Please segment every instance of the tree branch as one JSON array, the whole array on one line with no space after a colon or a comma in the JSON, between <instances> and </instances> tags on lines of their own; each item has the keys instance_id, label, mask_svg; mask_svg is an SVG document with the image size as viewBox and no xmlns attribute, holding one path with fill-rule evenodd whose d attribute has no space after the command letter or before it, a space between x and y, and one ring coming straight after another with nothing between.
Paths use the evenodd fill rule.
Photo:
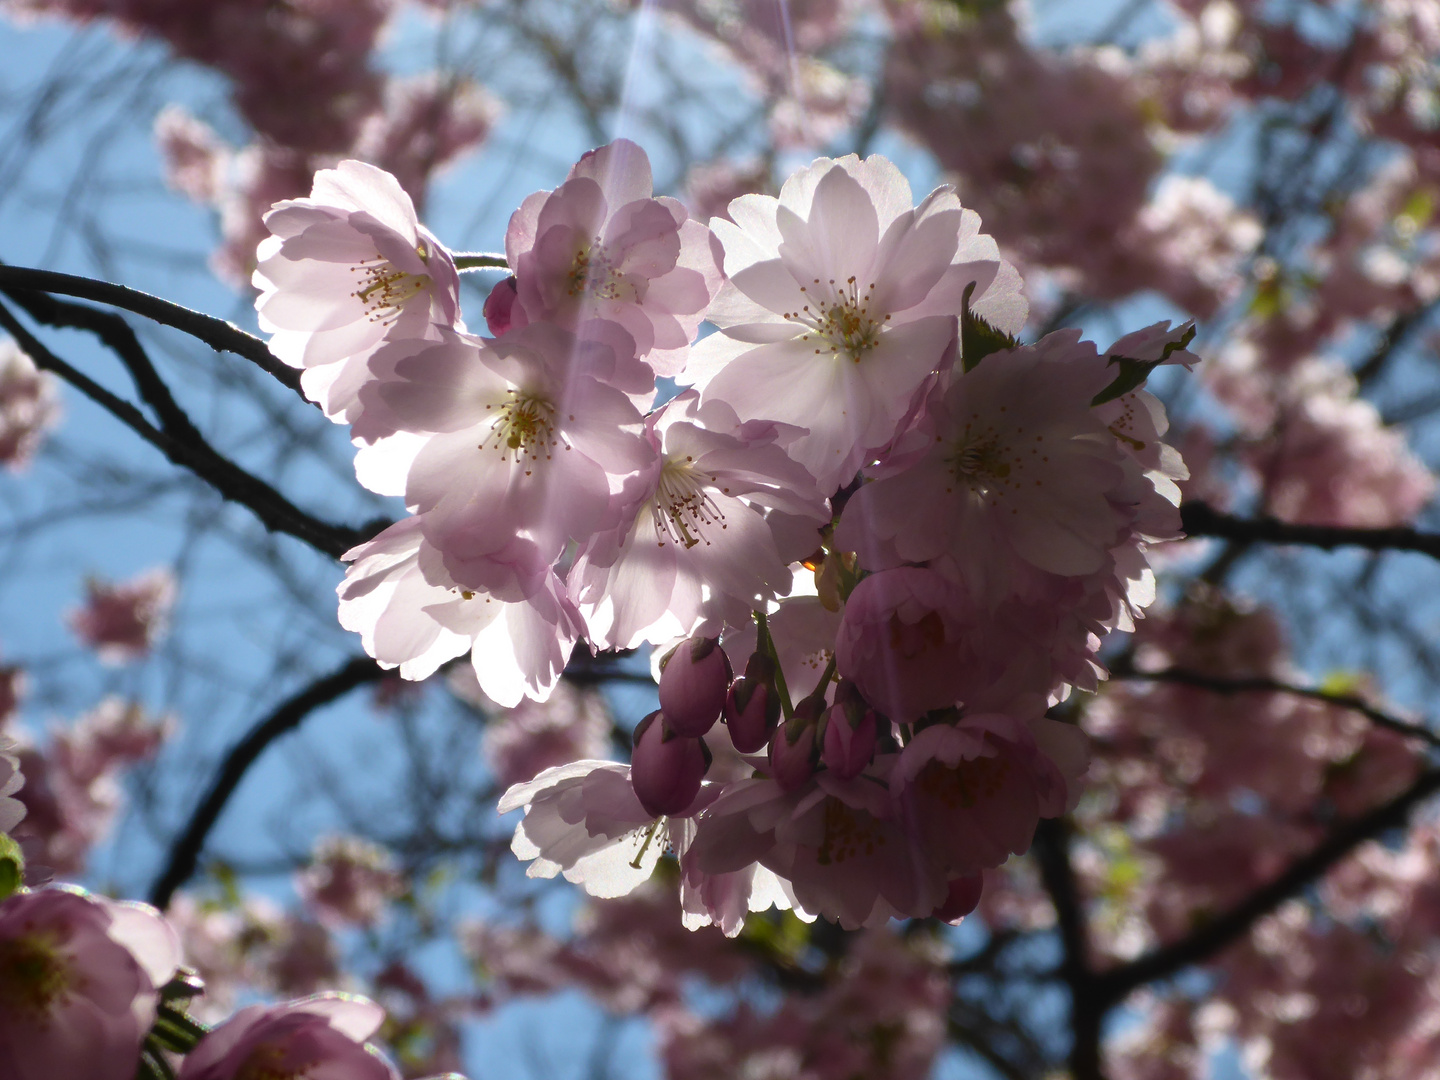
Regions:
<instances>
[{"instance_id":1,"label":"tree branch","mask_svg":"<svg viewBox=\"0 0 1440 1080\"><path fill-rule=\"evenodd\" d=\"M1059 972L1069 988L1071 1000L1070 1025L1073 1039L1069 1057L1069 1067L1073 1080L1103 1080L1100 1053L1101 1025L1107 1008L1094 990L1096 977L1090 966L1090 944L1084 909L1069 852L1070 827L1066 819L1041 819L1036 831L1033 850L1040 867L1042 880L1054 906L1064 954Z\"/></svg>"},{"instance_id":2,"label":"tree branch","mask_svg":"<svg viewBox=\"0 0 1440 1080\"><path fill-rule=\"evenodd\" d=\"M162 910L167 907L175 891L194 874L208 835L248 770L273 741L294 729L313 711L337 699L356 687L382 678L386 673L372 659L356 657L281 703L272 713L254 726L227 754L183 831L172 844L165 866L149 891L149 903Z\"/></svg>"},{"instance_id":3,"label":"tree branch","mask_svg":"<svg viewBox=\"0 0 1440 1080\"><path fill-rule=\"evenodd\" d=\"M300 393L299 372L277 360L262 339L231 323L146 293L113 283L45 270L0 264L0 290L10 294L16 289L60 294L118 307L187 333L215 349L232 353L252 362L293 391Z\"/></svg>"},{"instance_id":4,"label":"tree branch","mask_svg":"<svg viewBox=\"0 0 1440 1080\"><path fill-rule=\"evenodd\" d=\"M1422 773L1408 789L1389 802L1337 828L1309 854L1296 861L1276 879L1253 893L1242 902L1182 939L1156 949L1136 959L1096 975L1092 984L1099 1007L1106 1011L1121 1003L1133 990L1211 958L1249 932L1256 922L1296 895L1353 852L1356 847L1391 828L1405 824L1413 808L1440 789L1440 768Z\"/></svg>"},{"instance_id":5,"label":"tree branch","mask_svg":"<svg viewBox=\"0 0 1440 1080\"><path fill-rule=\"evenodd\" d=\"M1153 682L1182 685L1223 695L1257 692L1286 694L1320 702L1360 713L1376 725L1406 737L1422 740L1432 747L1440 747L1440 734L1426 726L1405 721L1375 707L1359 696L1328 692L1318 688L1303 687L1264 677L1224 678L1178 668L1149 671L1137 669L1127 663L1117 663L1110 668L1113 679Z\"/></svg>"},{"instance_id":6,"label":"tree branch","mask_svg":"<svg viewBox=\"0 0 1440 1080\"><path fill-rule=\"evenodd\" d=\"M1210 536L1246 543L1258 542L1309 546L1329 550L1347 546L1379 551L1413 551L1440 559L1440 534L1422 532L1410 527L1362 528L1293 524L1271 517L1241 518L1218 511L1205 502L1186 502L1180 507L1184 531L1191 537Z\"/></svg>"},{"instance_id":7,"label":"tree branch","mask_svg":"<svg viewBox=\"0 0 1440 1080\"><path fill-rule=\"evenodd\" d=\"M51 352L4 305L0 305L0 326L13 335L37 366L61 377L161 451L174 464L187 469L216 489L224 498L249 508L269 530L289 534L336 559L350 548L372 534L324 522L298 508L278 491L214 450L194 428L164 389L165 412L170 413L170 430L155 427L136 406L107 389ZM157 384L159 380L148 360L143 360L149 376L132 372L138 383L152 376Z\"/></svg>"}]
</instances>

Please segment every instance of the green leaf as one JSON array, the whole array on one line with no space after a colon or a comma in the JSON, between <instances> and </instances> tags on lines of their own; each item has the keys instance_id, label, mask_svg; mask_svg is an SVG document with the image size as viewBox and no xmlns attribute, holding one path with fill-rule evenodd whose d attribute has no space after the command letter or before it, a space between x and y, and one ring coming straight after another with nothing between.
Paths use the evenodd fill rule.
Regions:
<instances>
[{"instance_id":1,"label":"green leaf","mask_svg":"<svg viewBox=\"0 0 1440 1080\"><path fill-rule=\"evenodd\" d=\"M0 900L4 900L18 891L23 886L24 868L25 864L23 854L19 846L10 836L0 833Z\"/></svg>"},{"instance_id":2,"label":"green leaf","mask_svg":"<svg viewBox=\"0 0 1440 1080\"><path fill-rule=\"evenodd\" d=\"M1166 343L1159 359L1143 361L1116 355L1109 356L1110 364L1119 368L1119 372L1108 386L1097 394L1091 401L1092 408L1120 397L1143 385L1153 369L1163 363L1175 352L1185 349L1196 335L1196 327L1191 325L1181 337Z\"/></svg>"},{"instance_id":3,"label":"green leaf","mask_svg":"<svg viewBox=\"0 0 1440 1080\"><path fill-rule=\"evenodd\" d=\"M977 284L972 281L965 289L962 299L962 310L960 318L961 351L963 370L968 373L985 357L995 352L1016 348L1020 345L1017 339L993 326L982 318L973 314L970 308L970 300Z\"/></svg>"}]
</instances>

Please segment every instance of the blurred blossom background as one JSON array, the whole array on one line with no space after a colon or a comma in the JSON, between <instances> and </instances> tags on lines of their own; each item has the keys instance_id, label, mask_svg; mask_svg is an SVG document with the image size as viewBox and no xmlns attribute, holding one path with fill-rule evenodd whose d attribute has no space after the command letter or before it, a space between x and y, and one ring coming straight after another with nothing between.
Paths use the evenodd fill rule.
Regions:
<instances>
[{"instance_id":1,"label":"blurred blossom background","mask_svg":"<svg viewBox=\"0 0 1440 1080\"><path fill-rule=\"evenodd\" d=\"M495 806L498 793L556 763L628 754L630 728L656 704L648 654L579 660L549 702L499 710L463 666L418 684L369 679L311 713L249 769L168 907L208 988L201 1015L331 987L369 994L390 1012L380 1036L410 1077L452 1069L480 1079L818 1080L1051 1077L1422 1080L1440 1070L1440 853L1430 730L1440 683L1440 572L1434 475L1440 450L1440 0L0 0L0 261L114 281L256 329L250 278L271 203L308 194L314 171L354 156L393 172L438 238L455 251L496 251L522 198L560 183L580 153L622 135L644 146L656 185L704 222L820 155L885 154L921 194L949 182L1023 275L1031 311L1026 340L1072 325L1105 342L1163 319L1197 319L1196 374L1161 369L1153 379L1190 472L1184 500L1234 518L1319 528L1259 537L1188 516L1194 538L1156 548L1161 597L1144 622L1106 647L1112 680L1072 706L1096 746L1088 791L1073 815L1044 824L1033 851L988 874L980 910L957 928L920 921L853 933L770 911L734 938L684 930L664 861L652 887L610 902L525 877ZM114 896L153 898L220 760L255 724L360 651L335 618L339 563L261 523L24 358L0 341L0 731L20 742L30 863ZM317 517L358 527L404 510L355 484L346 434L247 361L134 317L134 331L207 441ZM133 399L128 373L92 334L44 329L48 346L105 388ZM499 273L461 278L472 328Z\"/></svg>"}]
</instances>

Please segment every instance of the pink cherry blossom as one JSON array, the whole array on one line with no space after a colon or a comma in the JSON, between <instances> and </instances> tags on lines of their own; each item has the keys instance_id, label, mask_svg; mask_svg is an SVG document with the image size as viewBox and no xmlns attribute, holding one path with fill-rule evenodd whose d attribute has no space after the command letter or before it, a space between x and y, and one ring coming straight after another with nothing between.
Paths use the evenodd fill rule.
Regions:
<instances>
[{"instance_id":1,"label":"pink cherry blossom","mask_svg":"<svg viewBox=\"0 0 1440 1080\"><path fill-rule=\"evenodd\" d=\"M421 517L425 536L442 555L449 574L459 583L478 588L496 570L498 553L521 535L533 543L544 560L556 560L568 539L583 542L609 522L614 491L628 475L654 462L654 450L641 434L639 412L612 380L623 382L636 364L633 341L614 324L599 324L598 336L579 338L548 323L535 323L490 342L449 333L435 344L395 346L393 376L370 387L361 397L367 408L387 409L401 430L435 433L421 446L408 470L406 500Z\"/></svg>"},{"instance_id":2,"label":"pink cherry blossom","mask_svg":"<svg viewBox=\"0 0 1440 1080\"><path fill-rule=\"evenodd\" d=\"M115 903L76 889L54 888L18 893L0 903L0 1055L0 1073L15 1080L51 1080L56 1077L81 1076L98 1080L132 1080L138 1067L141 1044L154 1019L159 987L169 980L180 959L177 937L157 911L144 905Z\"/></svg>"},{"instance_id":3,"label":"pink cherry blossom","mask_svg":"<svg viewBox=\"0 0 1440 1080\"><path fill-rule=\"evenodd\" d=\"M13 469L25 467L37 448L45 431L58 423L60 416L59 393L53 376L37 369L29 356L20 350L12 339L0 339L0 462Z\"/></svg>"},{"instance_id":4,"label":"pink cherry blossom","mask_svg":"<svg viewBox=\"0 0 1440 1080\"><path fill-rule=\"evenodd\" d=\"M435 71L405 78L391 77L385 84L381 109L363 120L352 148L354 157L377 164L395 177L401 188L420 197L433 174L484 143L500 112L499 103L482 87L465 79Z\"/></svg>"},{"instance_id":5,"label":"pink cherry blossom","mask_svg":"<svg viewBox=\"0 0 1440 1080\"><path fill-rule=\"evenodd\" d=\"M893 440L917 389L953 356L964 291L974 285L973 310L1009 332L1020 329L1026 310L1015 271L999 257L994 241L979 232L979 218L943 187L914 208L908 183L894 165L882 157L851 158L818 160L786 181L779 199L750 194L730 204L733 221L711 223L724 246L727 282L707 316L722 330L696 344L687 372L707 400L723 400L743 419L768 418L810 429L788 449L811 472L826 495L847 482L870 455Z\"/></svg>"},{"instance_id":6,"label":"pink cherry blossom","mask_svg":"<svg viewBox=\"0 0 1440 1080\"><path fill-rule=\"evenodd\" d=\"M938 724L925 728L904 748L891 780L896 799L928 858L937 861L948 879L1001 865L1010 855L1027 851L1039 819L1063 814L1070 794L1078 795L1077 772L1067 777L1037 743L1030 727L1004 716L967 716L955 724ZM1065 751L1066 765L1083 770L1083 737L1076 729L1072 738L1056 737L1056 745Z\"/></svg>"},{"instance_id":7,"label":"pink cherry blossom","mask_svg":"<svg viewBox=\"0 0 1440 1080\"><path fill-rule=\"evenodd\" d=\"M181 1080L245 1080L259 1076L303 1076L326 1080L398 1080L399 1072L381 1055L363 1042L376 1033L385 1017L384 1009L368 999L340 994L321 994L272 1006L250 1005L210 1032L184 1060L178 1074Z\"/></svg>"},{"instance_id":8,"label":"pink cherry blossom","mask_svg":"<svg viewBox=\"0 0 1440 1080\"><path fill-rule=\"evenodd\" d=\"M256 302L261 328L271 333L271 350L286 363L303 370L302 387L334 421L353 423L360 414L359 390L369 378L366 361L383 341L430 337L432 323L458 329L458 276L449 253L418 221L410 198L389 173L353 159L316 174L311 197L278 203L264 218L271 235L260 246L253 284L263 292Z\"/></svg>"},{"instance_id":9,"label":"pink cherry blossom","mask_svg":"<svg viewBox=\"0 0 1440 1080\"><path fill-rule=\"evenodd\" d=\"M84 866L89 849L107 834L122 805L123 793L119 780L122 768L152 756L174 727L173 719L149 717L140 706L110 697L68 727L53 727L46 753L22 744L17 755L27 782L18 797L28 810L25 820L17 827L19 838L33 846L33 861L62 873L75 874Z\"/></svg>"},{"instance_id":10,"label":"pink cherry blossom","mask_svg":"<svg viewBox=\"0 0 1440 1080\"><path fill-rule=\"evenodd\" d=\"M95 577L86 581L87 600L84 607L71 612L68 619L71 629L107 664L120 664L142 659L166 632L169 614L176 598L177 584L173 575L167 568L158 567L120 584L112 584Z\"/></svg>"},{"instance_id":11,"label":"pink cherry blossom","mask_svg":"<svg viewBox=\"0 0 1440 1080\"><path fill-rule=\"evenodd\" d=\"M509 708L526 696L543 702L552 691L583 628L578 612L565 596L562 583L530 542L518 538L493 557L496 575L490 586L461 587L449 577L439 553L424 540L419 517L411 517L389 527L373 540L346 553L351 565L339 589L341 626L361 634L364 647L383 667L398 667L403 678L420 680L434 673L442 663L468 651L481 689L494 701Z\"/></svg>"},{"instance_id":12,"label":"pink cherry blossom","mask_svg":"<svg viewBox=\"0 0 1440 1080\"><path fill-rule=\"evenodd\" d=\"M1125 453L1090 401L1110 383L1115 372L1075 330L1050 335L1037 344L994 355L932 392L917 429L897 446L894 459L849 501L836 534L838 544L859 552L865 565L877 568L943 559L947 573L981 583L987 597L1014 591L1035 569L1070 578L1099 573L1111 567L1111 555L1141 516L1172 536L1178 532L1178 513Z\"/></svg>"},{"instance_id":13,"label":"pink cherry blossom","mask_svg":"<svg viewBox=\"0 0 1440 1080\"><path fill-rule=\"evenodd\" d=\"M645 640L661 641L689 635L703 624L744 621L767 600L789 591L792 577L786 563L809 554L818 544L818 527L829 519L829 509L806 471L788 455L786 444L796 433L762 422L736 424L722 407L699 408L698 395L688 391L648 417L645 430L658 455L622 492L623 516L618 527L598 535L582 548L569 578L572 592L585 613L593 641L602 646L630 649ZM797 545L767 512L783 512L811 534Z\"/></svg>"},{"instance_id":14,"label":"pink cherry blossom","mask_svg":"<svg viewBox=\"0 0 1440 1080\"><path fill-rule=\"evenodd\" d=\"M511 847L520 860L531 862L526 876L548 878L561 874L591 895L603 898L626 895L648 879L668 846L683 855L694 827L688 816L701 810L718 793L715 785L705 785L683 815L661 816L645 810L631 782L629 767L606 761L580 761L547 770L534 780L508 789L499 801L500 814L523 808L526 815L516 828Z\"/></svg>"},{"instance_id":15,"label":"pink cherry blossom","mask_svg":"<svg viewBox=\"0 0 1440 1080\"><path fill-rule=\"evenodd\" d=\"M338 836L323 839L317 844L312 863L297 875L296 888L305 904L322 920L333 923L369 926L377 922L387 904L404 892L404 883L389 853L376 845L356 837Z\"/></svg>"},{"instance_id":16,"label":"pink cherry blossom","mask_svg":"<svg viewBox=\"0 0 1440 1080\"><path fill-rule=\"evenodd\" d=\"M821 771L812 783L789 793L772 779L741 780L727 786L699 821L690 856L697 872L704 874L731 873L757 861L789 883L799 907L837 920L845 929L881 924L893 916L927 916L940 907L946 897L946 882L927 867L900 819L894 814L889 790L877 780L894 765L894 754L880 757L871 772L847 781Z\"/></svg>"},{"instance_id":17,"label":"pink cherry blossom","mask_svg":"<svg viewBox=\"0 0 1440 1080\"><path fill-rule=\"evenodd\" d=\"M499 785L505 788L531 780L548 768L583 759L598 759L610 750L613 723L603 697L598 690L578 687L562 679L545 703L525 700L502 716L492 715L486 727L482 749ZM458 672L473 674L473 669L463 668Z\"/></svg>"},{"instance_id":18,"label":"pink cherry blossom","mask_svg":"<svg viewBox=\"0 0 1440 1080\"><path fill-rule=\"evenodd\" d=\"M709 231L690 219L682 204L671 198L654 198L650 165L644 150L629 140L620 139L583 155L559 189L530 195L512 217L506 235L506 258L516 275L518 294L511 316L512 325L548 321L572 329L593 318L621 323L634 339L637 350L661 376L679 374L690 343L719 284L721 274Z\"/></svg>"}]
</instances>

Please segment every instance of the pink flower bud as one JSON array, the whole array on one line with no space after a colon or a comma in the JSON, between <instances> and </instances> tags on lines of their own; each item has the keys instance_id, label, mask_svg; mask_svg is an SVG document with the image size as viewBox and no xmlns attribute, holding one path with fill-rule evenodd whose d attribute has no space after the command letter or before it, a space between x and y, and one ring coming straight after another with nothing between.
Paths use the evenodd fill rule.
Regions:
<instances>
[{"instance_id":1,"label":"pink flower bud","mask_svg":"<svg viewBox=\"0 0 1440 1080\"><path fill-rule=\"evenodd\" d=\"M843 779L850 779L860 774L873 758L877 739L877 720L875 712L860 699L852 683L842 682L836 693L836 704L828 711L823 740L822 759L827 768ZM844 693L847 686L853 693Z\"/></svg>"},{"instance_id":2,"label":"pink flower bud","mask_svg":"<svg viewBox=\"0 0 1440 1080\"><path fill-rule=\"evenodd\" d=\"M780 709L778 694L774 686L774 664L767 654L757 651L747 661L744 676L733 683L727 694L723 714L734 747L741 753L754 753L765 747L779 719Z\"/></svg>"},{"instance_id":3,"label":"pink flower bud","mask_svg":"<svg viewBox=\"0 0 1440 1080\"><path fill-rule=\"evenodd\" d=\"M494 285L483 306L483 313L490 333L497 338L507 332L513 325L513 310L518 295L517 280L513 275Z\"/></svg>"},{"instance_id":4,"label":"pink flower bud","mask_svg":"<svg viewBox=\"0 0 1440 1080\"><path fill-rule=\"evenodd\" d=\"M643 808L656 817L681 813L693 803L711 762L710 751L700 739L676 734L660 710L645 717L635 728L631 770L631 783Z\"/></svg>"},{"instance_id":5,"label":"pink flower bud","mask_svg":"<svg viewBox=\"0 0 1440 1080\"><path fill-rule=\"evenodd\" d=\"M983 875L978 873L971 873L949 880L946 901L932 914L936 919L957 925L962 918L975 910L982 895Z\"/></svg>"},{"instance_id":6,"label":"pink flower bud","mask_svg":"<svg viewBox=\"0 0 1440 1080\"><path fill-rule=\"evenodd\" d=\"M806 784L816 769L818 754L816 743L818 722L825 708L823 697L812 697L803 700L796 706L792 718L776 729L769 744L769 760L772 778L786 792L796 791Z\"/></svg>"},{"instance_id":7,"label":"pink flower bud","mask_svg":"<svg viewBox=\"0 0 1440 1080\"><path fill-rule=\"evenodd\" d=\"M691 738L703 736L720 717L733 676L731 665L717 639L696 636L678 646L663 663L659 686L660 706L672 730L680 735Z\"/></svg>"}]
</instances>

